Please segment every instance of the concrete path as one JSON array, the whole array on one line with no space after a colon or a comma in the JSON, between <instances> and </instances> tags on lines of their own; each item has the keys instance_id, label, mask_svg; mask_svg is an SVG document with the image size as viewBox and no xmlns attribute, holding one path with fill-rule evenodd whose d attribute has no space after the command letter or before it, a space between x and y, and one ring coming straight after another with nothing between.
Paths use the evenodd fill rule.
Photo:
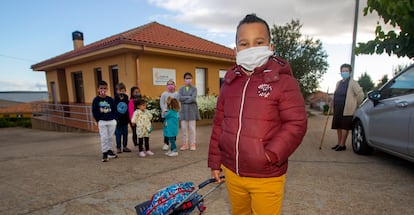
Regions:
<instances>
[{"instance_id":1,"label":"concrete path","mask_svg":"<svg viewBox=\"0 0 414 215\"><path fill-rule=\"evenodd\" d=\"M135 153L121 153L118 158L105 163L101 162L99 138L97 133L61 133L18 128L0 129L0 214L135 214L134 206L149 199L160 188L180 181L191 181L197 184L209 178L211 173L207 166L208 143L211 131L211 126L198 126L197 131L198 150L181 152L178 157L166 157L161 149L162 143L162 130L155 130L150 139L150 144L156 155L140 159ZM298 214L414 214L414 164L379 152L371 156L359 156L353 153L348 140L348 151L334 152L329 148L335 144L336 133L328 128L324 147L319 151L319 145L326 117L318 114L309 119L309 128L303 143L290 159L283 210L283 215ZM206 198L207 215L226 215L230 213L225 186L222 186ZM202 189L201 194L208 189Z\"/></svg>"}]
</instances>

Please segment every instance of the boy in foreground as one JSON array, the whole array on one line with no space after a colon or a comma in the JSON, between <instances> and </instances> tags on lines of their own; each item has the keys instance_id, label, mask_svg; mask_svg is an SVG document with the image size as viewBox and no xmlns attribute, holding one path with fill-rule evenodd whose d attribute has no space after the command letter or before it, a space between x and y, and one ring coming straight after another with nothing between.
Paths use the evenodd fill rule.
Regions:
<instances>
[{"instance_id":1,"label":"boy in foreground","mask_svg":"<svg viewBox=\"0 0 414 215\"><path fill-rule=\"evenodd\" d=\"M208 165L211 169L213 177L220 182L220 175L223 170L233 215L275 215L281 212L285 181L288 164L288 158L300 144L306 132L307 126L307 115L303 98L298 84L287 61L273 55L273 49L268 24L262 19L253 14L249 14L238 24L236 36L236 65L227 70L217 103L209 149Z\"/></svg>"}]
</instances>

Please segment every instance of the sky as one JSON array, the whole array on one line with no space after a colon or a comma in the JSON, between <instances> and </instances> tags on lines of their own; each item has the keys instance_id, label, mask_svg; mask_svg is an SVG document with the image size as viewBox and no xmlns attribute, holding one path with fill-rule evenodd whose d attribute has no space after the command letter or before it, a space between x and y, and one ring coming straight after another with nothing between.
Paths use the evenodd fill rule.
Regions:
<instances>
[{"instance_id":1,"label":"sky","mask_svg":"<svg viewBox=\"0 0 414 215\"><path fill-rule=\"evenodd\" d=\"M324 50L328 53L328 69L320 83L320 90L334 92L335 84L340 78L339 71L340 64L350 63L355 4L355 0L334 1L330 0L259 0L251 1L229 0L109 0L1 0L0 5L0 25L1 29L0 40L0 91L47 91L45 72L31 71L31 65L73 50L73 45L71 33L76 30L83 32L85 45L154 21L223 45L234 48L235 30L238 23L246 14L255 13L267 21L270 26L277 25L284 25L294 19L298 19L303 26L301 33L314 39L322 41ZM384 74L392 77L393 69L399 65L404 65L414 62L407 58L400 58L384 55L365 55L357 56L355 60L354 76L356 80L365 72L370 75L374 83L378 82ZM374 38L374 34L376 23L381 20L376 13L364 17L361 12L366 5L366 1L360 0L357 42L365 42Z\"/></svg>"}]
</instances>

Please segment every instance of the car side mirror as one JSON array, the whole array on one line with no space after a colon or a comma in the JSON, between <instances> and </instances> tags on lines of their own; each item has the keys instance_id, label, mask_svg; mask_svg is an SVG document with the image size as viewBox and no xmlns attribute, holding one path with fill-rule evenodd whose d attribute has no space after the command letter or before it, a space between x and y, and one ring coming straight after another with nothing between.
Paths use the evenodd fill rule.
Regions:
<instances>
[{"instance_id":1,"label":"car side mirror","mask_svg":"<svg viewBox=\"0 0 414 215\"><path fill-rule=\"evenodd\" d=\"M375 107L379 102L380 98L381 100L381 95L380 91L376 90L374 90L368 93L368 97L374 104Z\"/></svg>"}]
</instances>

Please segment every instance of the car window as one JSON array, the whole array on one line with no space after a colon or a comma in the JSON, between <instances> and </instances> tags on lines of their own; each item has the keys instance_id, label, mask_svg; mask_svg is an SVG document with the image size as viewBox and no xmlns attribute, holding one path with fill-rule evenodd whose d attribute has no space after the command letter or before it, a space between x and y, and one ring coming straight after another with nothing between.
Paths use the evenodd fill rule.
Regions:
<instances>
[{"instance_id":1,"label":"car window","mask_svg":"<svg viewBox=\"0 0 414 215\"><path fill-rule=\"evenodd\" d=\"M414 93L414 67L411 67L410 69L404 72L397 77L392 81L382 88L381 93L381 98L383 99L404 95Z\"/></svg>"}]
</instances>

